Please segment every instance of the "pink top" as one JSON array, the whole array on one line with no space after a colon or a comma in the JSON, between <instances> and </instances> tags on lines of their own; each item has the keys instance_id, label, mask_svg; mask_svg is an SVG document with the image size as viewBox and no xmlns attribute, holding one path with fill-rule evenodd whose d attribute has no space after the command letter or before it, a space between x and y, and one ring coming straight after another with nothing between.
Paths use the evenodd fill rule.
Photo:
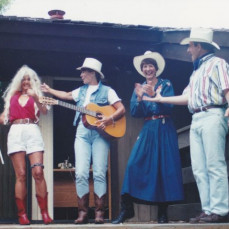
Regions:
<instances>
[{"instance_id":1,"label":"pink top","mask_svg":"<svg viewBox=\"0 0 229 229\"><path fill-rule=\"evenodd\" d=\"M18 92L12 96L10 102L9 119L10 122L12 122L17 119L22 119L29 118L33 120L35 120L37 119L35 114L34 101L33 97L29 96L29 98L25 105L23 106L21 106L19 102L19 98L21 94L22 93Z\"/></svg>"}]
</instances>

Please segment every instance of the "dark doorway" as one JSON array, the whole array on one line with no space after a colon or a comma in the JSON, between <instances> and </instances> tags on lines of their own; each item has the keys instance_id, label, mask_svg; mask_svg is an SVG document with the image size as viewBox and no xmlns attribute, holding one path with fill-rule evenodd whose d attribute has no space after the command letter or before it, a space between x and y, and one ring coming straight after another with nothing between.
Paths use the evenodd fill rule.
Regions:
<instances>
[{"instance_id":1,"label":"dark doorway","mask_svg":"<svg viewBox=\"0 0 229 229\"><path fill-rule=\"evenodd\" d=\"M53 133L54 139L54 168L58 168L58 164L63 162L67 160L74 165L74 144L75 132L76 128L73 126L73 122L75 113L75 111L67 108L62 107L57 105L58 106L54 106L54 110L53 114L54 120L54 135ZM77 88L82 85L82 83L78 81L58 80L54 80L53 87L55 89L69 92ZM65 101L68 103L75 104L74 101Z\"/></svg>"}]
</instances>

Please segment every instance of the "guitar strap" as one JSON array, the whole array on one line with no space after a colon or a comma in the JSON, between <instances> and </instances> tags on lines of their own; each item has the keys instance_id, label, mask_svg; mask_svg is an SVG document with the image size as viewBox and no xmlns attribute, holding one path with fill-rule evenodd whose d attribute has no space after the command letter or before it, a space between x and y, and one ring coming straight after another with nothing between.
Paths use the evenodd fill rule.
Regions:
<instances>
[{"instance_id":1,"label":"guitar strap","mask_svg":"<svg viewBox=\"0 0 229 229\"><path fill-rule=\"evenodd\" d=\"M76 106L82 107L85 100L86 94L87 89L88 85L83 85L85 86L81 86L80 89L76 102ZM81 116L80 112L76 111L73 123L73 126L78 126L79 121L81 117L79 116Z\"/></svg>"}]
</instances>

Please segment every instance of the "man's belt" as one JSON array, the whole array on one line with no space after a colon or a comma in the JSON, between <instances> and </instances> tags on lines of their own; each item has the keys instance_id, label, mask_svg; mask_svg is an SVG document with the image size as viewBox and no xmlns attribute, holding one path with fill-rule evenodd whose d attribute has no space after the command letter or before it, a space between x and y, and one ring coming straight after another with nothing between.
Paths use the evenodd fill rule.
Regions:
<instances>
[{"instance_id":1,"label":"man's belt","mask_svg":"<svg viewBox=\"0 0 229 229\"><path fill-rule=\"evenodd\" d=\"M27 118L23 119L17 119L11 122L11 124L36 124L35 120L29 119L30 118Z\"/></svg>"},{"instance_id":2,"label":"man's belt","mask_svg":"<svg viewBox=\"0 0 229 229\"><path fill-rule=\"evenodd\" d=\"M195 109L194 108L194 113L202 112L203 111L207 111L208 109L217 108L223 108L226 106L224 105L211 105L209 106L202 107Z\"/></svg>"},{"instance_id":3,"label":"man's belt","mask_svg":"<svg viewBox=\"0 0 229 229\"><path fill-rule=\"evenodd\" d=\"M146 117L145 120L145 121L149 120L153 120L160 119L167 118L170 116L168 115L154 115L150 117Z\"/></svg>"}]
</instances>

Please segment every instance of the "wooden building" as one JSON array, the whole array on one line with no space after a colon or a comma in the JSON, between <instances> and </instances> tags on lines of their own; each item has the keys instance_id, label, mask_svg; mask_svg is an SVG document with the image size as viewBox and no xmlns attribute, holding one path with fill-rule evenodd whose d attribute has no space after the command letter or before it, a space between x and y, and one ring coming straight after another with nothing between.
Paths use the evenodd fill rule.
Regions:
<instances>
[{"instance_id":1,"label":"wooden building","mask_svg":"<svg viewBox=\"0 0 229 229\"><path fill-rule=\"evenodd\" d=\"M126 164L132 147L141 128L143 120L134 119L129 114L129 103L135 82L143 82L143 78L136 71L133 66L133 57L142 54L147 50L160 52L166 58L166 68L161 77L170 79L173 83L176 94L180 94L188 82L192 69L192 63L186 52L187 47L179 45L182 38L189 36L189 31L185 29L159 28L144 26L135 26L93 22L87 23L79 21L39 19L12 17L6 17L0 16L0 79L3 90L20 67L25 64L31 67L42 77L42 81L58 89L70 91L81 85L81 81L76 67L81 66L85 57L95 57L103 63L102 71L106 77L104 83L109 85L115 89L126 107L127 129L125 136L120 139L112 141L110 152L109 193L110 203L107 218L113 218L117 215L119 210L120 192ZM71 220L76 218L76 208L70 204L61 207L55 203L55 188L59 163L67 159L74 165L74 152L73 145L75 129L72 125L74 112L60 107L54 107L47 116L41 118L40 124L46 145L45 160L45 176L48 184L50 213L57 220ZM190 162L188 132L191 119L191 115L186 107L174 107L173 117L178 132L183 171L183 178L185 194L185 200L169 207L169 220L186 220L200 211L198 192L191 171ZM12 221L17 219L14 198L14 173L11 162L6 154L6 140L9 126L0 126L0 145L6 165L0 164L0 222L8 220ZM136 215L131 221L145 222L155 219L157 209L153 206L139 204L135 205ZM221 47L221 51L216 54L229 62L229 31L215 31L214 39ZM35 198L34 184L28 178L28 186L32 187L32 192L29 192L28 201L28 207L34 220L41 219ZM71 170L66 173L70 182L74 185L74 172ZM228 145L226 157L228 161ZM68 197L68 192L63 196Z\"/></svg>"}]
</instances>

